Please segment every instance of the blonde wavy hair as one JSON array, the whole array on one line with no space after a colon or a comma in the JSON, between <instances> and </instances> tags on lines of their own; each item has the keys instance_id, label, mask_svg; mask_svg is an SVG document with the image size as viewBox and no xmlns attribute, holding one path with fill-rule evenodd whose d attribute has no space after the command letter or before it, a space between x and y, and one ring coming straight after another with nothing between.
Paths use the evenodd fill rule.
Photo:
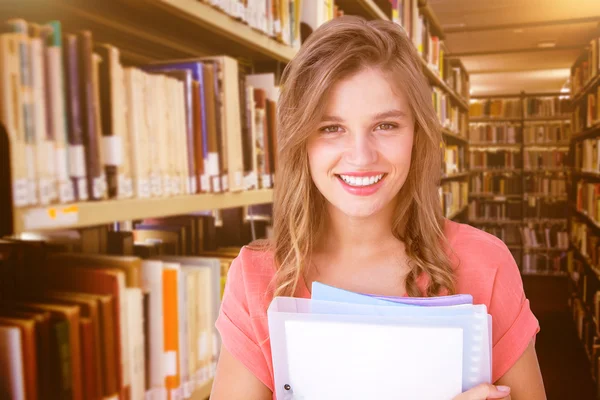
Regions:
<instances>
[{"instance_id":1,"label":"blonde wavy hair","mask_svg":"<svg viewBox=\"0 0 600 400\"><path fill-rule=\"evenodd\" d=\"M293 296L309 264L313 247L322 232L326 200L313 183L309 170L307 151L307 140L316 130L327 100L327 94L337 82L364 68L378 68L390 77L390 82L398 84L407 96L415 121L415 133L411 167L405 183L398 194L392 233L405 244L410 270L404 283L409 296L434 296L443 291L452 295L455 290L454 273L444 249L443 219L438 192L438 185L441 174L440 144L442 140L440 125L432 104L431 90L424 75L417 51L400 26L392 22L379 20L369 21L357 17L345 16L326 23L313 32L283 72L277 113L279 153L273 207L273 239L267 244L273 253L277 270L273 283L274 296ZM429 276L429 284L424 294L419 290L417 279L422 272Z\"/></svg>"}]
</instances>

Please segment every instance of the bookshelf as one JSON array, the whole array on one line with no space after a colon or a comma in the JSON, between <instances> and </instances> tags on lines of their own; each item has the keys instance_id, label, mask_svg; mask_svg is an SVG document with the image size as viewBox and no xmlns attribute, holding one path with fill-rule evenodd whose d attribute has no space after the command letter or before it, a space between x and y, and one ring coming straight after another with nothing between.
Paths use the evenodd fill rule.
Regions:
<instances>
[{"instance_id":1,"label":"bookshelf","mask_svg":"<svg viewBox=\"0 0 600 400\"><path fill-rule=\"evenodd\" d=\"M150 218L190 214L198 212L247 206L272 202L273 194L272 189L262 189L238 192L214 193L159 198L111 200L92 202L83 202L61 205L53 205L42 207L30 207L16 209L14 213L14 232L19 233L55 229L69 229L108 224L119 221L138 220Z\"/></svg>"},{"instance_id":2,"label":"bookshelf","mask_svg":"<svg viewBox=\"0 0 600 400\"><path fill-rule=\"evenodd\" d=\"M108 44L117 48L124 67L145 67L151 62L187 59L218 55L229 56L239 64L240 72L268 72L274 74L277 81L283 68L296 54L298 46L289 44L252 26L239 9L224 10L210 5L208 1L186 0L110 0L92 3L81 0L29 0L25 1L9 0L0 4L0 12L4 15L41 23L51 20L60 20L64 34L73 34L82 30L90 30L96 44ZM148 197L112 198L110 194L97 201L71 200L60 203L53 201L46 205L30 205L13 207L0 198L0 232L20 237L36 236L31 246L40 245L35 240L61 234L81 235L76 245L69 243L78 252L108 254L95 249L109 244L99 243L119 234L142 234L144 223L166 235L159 238L150 236L142 243L150 248L167 248L172 238L168 229L161 230L156 220L161 219L160 223L175 224L177 241L192 242L191 236L199 239L198 228L208 220L210 235L219 235L216 231L226 231L226 219L216 221L213 210L228 211L244 207L269 205L273 200L273 189L255 183L255 188L241 191L215 190L221 193L174 193ZM447 219L464 219L468 208L468 181L470 174L464 155L467 148L469 77L460 60L447 58L440 65L440 54L433 51L421 53L421 66L437 97L436 110L440 119L444 144L451 157L441 180L441 193ZM344 13L360 15L368 19L393 19L388 0L337 0L336 4ZM421 47L440 45L439 50L443 52L443 33L439 21L426 1L418 0L418 17L424 27ZM213 381L211 377L201 385L189 391L189 382L183 382L177 392L187 391L192 400L206 400L210 394ZM225 250L216 256L221 262L217 268L221 285L231 262L231 254ZM14 253L4 252L8 246L0 240L0 258ZM137 224L130 232L120 231L121 224ZM201 221L172 222L181 217L194 219L200 214ZM134 237L124 235L120 243L124 246L129 239L133 248ZM130 103L144 104L159 96L144 96L143 101ZM0 296L6 288L0 279ZM151 116L158 108L143 111ZM28 250L29 243L14 251ZM207 255L199 251L182 254ZM22 253L20 260L34 255ZM169 148L173 143L167 140L164 145ZM169 162L176 162L179 157L173 156ZM145 132L154 136L158 130ZM128 284L127 289L141 289ZM246 224L248 215L240 217ZM88 242L100 238L90 247ZM104 123L98 116L98 126ZM144 359L148 365L153 365L149 359ZM138 256L143 259L157 256ZM147 334L141 330L139 338ZM125 387L120 382L117 389ZM133 118L131 113L124 118Z\"/></svg>"},{"instance_id":3,"label":"bookshelf","mask_svg":"<svg viewBox=\"0 0 600 400\"><path fill-rule=\"evenodd\" d=\"M568 164L569 145L571 138L570 119L567 96L562 93L523 93L471 98L469 143L471 162L470 223L498 236L507 243L524 276L545 276L562 277L566 268L566 253L568 249L567 230L567 219L560 217L567 205L566 180L570 170ZM489 213L504 216L498 222L504 229L490 228L494 221L490 219L480 218L480 213ZM488 187L482 194L481 187Z\"/></svg>"},{"instance_id":4,"label":"bookshelf","mask_svg":"<svg viewBox=\"0 0 600 400\"><path fill-rule=\"evenodd\" d=\"M229 49L241 47L248 56L255 58L262 56L285 63L289 62L296 54L297 49L279 42L265 34L254 29L248 25L203 2L195 0L125 0L137 9L144 7L147 12L152 12L156 15L160 14L162 18L166 17L177 22L188 21L196 26L208 30L212 37L217 36L219 45Z\"/></svg>"}]
</instances>

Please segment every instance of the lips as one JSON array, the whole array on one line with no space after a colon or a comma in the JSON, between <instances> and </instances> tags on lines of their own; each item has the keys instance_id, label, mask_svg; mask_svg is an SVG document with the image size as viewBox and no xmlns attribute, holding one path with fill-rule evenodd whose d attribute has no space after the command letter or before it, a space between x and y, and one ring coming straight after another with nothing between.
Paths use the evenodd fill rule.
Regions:
<instances>
[{"instance_id":1,"label":"lips","mask_svg":"<svg viewBox=\"0 0 600 400\"><path fill-rule=\"evenodd\" d=\"M351 194L361 196L366 196L371 195L377 191L383 184L387 175L386 173L374 172L361 173L350 173L336 174L337 179L345 190Z\"/></svg>"},{"instance_id":2,"label":"lips","mask_svg":"<svg viewBox=\"0 0 600 400\"><path fill-rule=\"evenodd\" d=\"M382 173L375 175L359 176L347 174L341 174L337 176L340 178L347 184L354 187L360 187L372 185L378 182L386 175Z\"/></svg>"}]
</instances>

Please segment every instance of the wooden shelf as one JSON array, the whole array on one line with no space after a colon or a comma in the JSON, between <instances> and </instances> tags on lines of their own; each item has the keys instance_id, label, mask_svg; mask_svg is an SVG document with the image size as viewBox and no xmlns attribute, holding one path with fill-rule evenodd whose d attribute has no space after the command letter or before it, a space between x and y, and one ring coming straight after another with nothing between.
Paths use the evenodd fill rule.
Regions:
<instances>
[{"instance_id":1,"label":"wooden shelf","mask_svg":"<svg viewBox=\"0 0 600 400\"><path fill-rule=\"evenodd\" d=\"M511 220L479 219L475 219L468 221L473 224L490 225L518 225L522 223L522 221L520 220Z\"/></svg>"},{"instance_id":2,"label":"wooden shelf","mask_svg":"<svg viewBox=\"0 0 600 400\"><path fill-rule=\"evenodd\" d=\"M541 173L552 172L550 173L559 172L568 172L570 169L570 167L563 167L561 168L553 168L533 169L524 169L525 174L526 173Z\"/></svg>"},{"instance_id":3,"label":"wooden shelf","mask_svg":"<svg viewBox=\"0 0 600 400\"><path fill-rule=\"evenodd\" d=\"M523 247L522 251L529 252L549 252L547 253L554 252L565 252L569 250L568 248L564 249L565 248L557 248L537 247Z\"/></svg>"},{"instance_id":4,"label":"wooden shelf","mask_svg":"<svg viewBox=\"0 0 600 400\"><path fill-rule=\"evenodd\" d=\"M452 220L463 213L465 211L468 209L468 205L465 205L460 209L452 213L448 216L445 218Z\"/></svg>"},{"instance_id":5,"label":"wooden shelf","mask_svg":"<svg viewBox=\"0 0 600 400\"><path fill-rule=\"evenodd\" d=\"M534 271L521 271L521 275L526 276L535 276L556 277L566 277L568 276L566 272L562 271L554 272Z\"/></svg>"},{"instance_id":6,"label":"wooden shelf","mask_svg":"<svg viewBox=\"0 0 600 400\"><path fill-rule=\"evenodd\" d=\"M467 103L465 99L463 98L447 85L439 75L429 67L427 63L423 57L419 57L424 73L429 80L431 84L440 88L450 96L464 111L468 112L469 108Z\"/></svg>"},{"instance_id":7,"label":"wooden shelf","mask_svg":"<svg viewBox=\"0 0 600 400\"><path fill-rule=\"evenodd\" d=\"M584 131L579 132L572 135L572 141L578 141L580 140L592 138L596 136L600 135L600 124L597 124L593 126L584 130Z\"/></svg>"},{"instance_id":8,"label":"wooden shelf","mask_svg":"<svg viewBox=\"0 0 600 400\"><path fill-rule=\"evenodd\" d=\"M463 143L468 143L468 139L453 132L446 128L442 128L442 134L444 138L451 139L462 142Z\"/></svg>"},{"instance_id":9,"label":"wooden shelf","mask_svg":"<svg viewBox=\"0 0 600 400\"><path fill-rule=\"evenodd\" d=\"M505 201L511 199L522 199L522 195L501 195L493 193L469 193L469 197L473 198L486 199L493 201Z\"/></svg>"},{"instance_id":10,"label":"wooden shelf","mask_svg":"<svg viewBox=\"0 0 600 400\"><path fill-rule=\"evenodd\" d=\"M555 143L525 143L523 146L526 148L533 148L537 147L542 148L563 148L568 150L570 142L559 142Z\"/></svg>"},{"instance_id":11,"label":"wooden shelf","mask_svg":"<svg viewBox=\"0 0 600 400\"><path fill-rule=\"evenodd\" d=\"M217 38L224 43L223 48L231 49L233 45L240 45L245 48L247 52L253 53L282 62L288 62L296 55L297 50L274 39L242 22L237 20L223 12L204 3L196 0L125 0L129 3L134 4L147 10L152 9L162 15L161 22L170 17L182 21L187 21L203 29L210 31L210 40L214 42ZM199 33L197 36L202 37Z\"/></svg>"},{"instance_id":12,"label":"wooden shelf","mask_svg":"<svg viewBox=\"0 0 600 400\"><path fill-rule=\"evenodd\" d=\"M447 176L443 176L441 179L442 182L447 181L456 180L464 178L470 176L470 174L467 170L467 172L464 172L452 174Z\"/></svg>"},{"instance_id":13,"label":"wooden shelf","mask_svg":"<svg viewBox=\"0 0 600 400\"><path fill-rule=\"evenodd\" d=\"M582 212L577 210L573 205L571 205L573 213L586 223L589 227L593 229L593 230L596 235L600 234L600 224L599 224L594 221L586 214Z\"/></svg>"},{"instance_id":14,"label":"wooden shelf","mask_svg":"<svg viewBox=\"0 0 600 400\"><path fill-rule=\"evenodd\" d=\"M567 218L523 218L523 223L542 223L561 224L565 224L569 221L568 220Z\"/></svg>"},{"instance_id":15,"label":"wooden shelf","mask_svg":"<svg viewBox=\"0 0 600 400\"><path fill-rule=\"evenodd\" d=\"M544 193L530 193L526 192L522 194L524 198L533 197L537 199L538 198L558 199L560 200L564 199L565 201L568 197L569 196L567 194L559 195Z\"/></svg>"},{"instance_id":16,"label":"wooden shelf","mask_svg":"<svg viewBox=\"0 0 600 400\"><path fill-rule=\"evenodd\" d=\"M584 98L587 93L594 85L600 81L600 73L589 80L584 86L581 90L572 96L572 102L573 104L580 101L583 97Z\"/></svg>"},{"instance_id":17,"label":"wooden shelf","mask_svg":"<svg viewBox=\"0 0 600 400\"><path fill-rule=\"evenodd\" d=\"M486 168L488 167L480 168L477 167L469 169L472 174L473 173L489 172L494 173L522 173L523 171L522 169L518 168L513 169L505 168L500 169L490 168Z\"/></svg>"},{"instance_id":18,"label":"wooden shelf","mask_svg":"<svg viewBox=\"0 0 600 400\"><path fill-rule=\"evenodd\" d=\"M485 150L515 150L515 149L520 151L522 146L521 144L482 144L472 143L474 144L470 144L470 150L482 149Z\"/></svg>"},{"instance_id":19,"label":"wooden shelf","mask_svg":"<svg viewBox=\"0 0 600 400\"><path fill-rule=\"evenodd\" d=\"M575 253L580 259L584 261L585 266L593 273L594 273L599 280L600 280L600 271L593 265L592 264L591 259L587 256L581 253L580 249L573 243L571 242L572 247L575 251Z\"/></svg>"},{"instance_id":20,"label":"wooden shelf","mask_svg":"<svg viewBox=\"0 0 600 400\"><path fill-rule=\"evenodd\" d=\"M506 146L521 146L521 143L507 143L487 142L471 142L468 144L472 147L487 147Z\"/></svg>"},{"instance_id":21,"label":"wooden shelf","mask_svg":"<svg viewBox=\"0 0 600 400\"><path fill-rule=\"evenodd\" d=\"M445 36L442 28L440 23L435 14L431 8L428 4L427 0L419 0L418 2L419 8L422 13L428 21L434 35L439 36L440 40L444 40Z\"/></svg>"},{"instance_id":22,"label":"wooden shelf","mask_svg":"<svg viewBox=\"0 0 600 400\"><path fill-rule=\"evenodd\" d=\"M469 119L469 123L485 123L504 122L521 122L521 118L498 117L470 117Z\"/></svg>"},{"instance_id":23,"label":"wooden shelf","mask_svg":"<svg viewBox=\"0 0 600 400\"><path fill-rule=\"evenodd\" d=\"M272 202L274 192L270 189L244 191L237 193L205 194L143 199L110 200L93 202L83 202L66 205L39 207L18 208L14 210L14 232L18 233L51 229L57 229L76 228L106 224L121 221L186 214L207 210L220 209L268 203Z\"/></svg>"},{"instance_id":24,"label":"wooden shelf","mask_svg":"<svg viewBox=\"0 0 600 400\"><path fill-rule=\"evenodd\" d=\"M535 122L556 121L569 121L570 123L571 117L570 115L564 115L562 116L557 116L537 117L526 117L522 120L526 123L529 122Z\"/></svg>"},{"instance_id":25,"label":"wooden shelf","mask_svg":"<svg viewBox=\"0 0 600 400\"><path fill-rule=\"evenodd\" d=\"M596 180L600 180L600 172L591 172L579 170L575 170L573 174L577 177L591 179Z\"/></svg>"},{"instance_id":26,"label":"wooden shelf","mask_svg":"<svg viewBox=\"0 0 600 400\"><path fill-rule=\"evenodd\" d=\"M346 14L356 15L364 17L368 19L378 19L389 20L389 17L377 6L373 0L336 0L335 3Z\"/></svg>"}]
</instances>

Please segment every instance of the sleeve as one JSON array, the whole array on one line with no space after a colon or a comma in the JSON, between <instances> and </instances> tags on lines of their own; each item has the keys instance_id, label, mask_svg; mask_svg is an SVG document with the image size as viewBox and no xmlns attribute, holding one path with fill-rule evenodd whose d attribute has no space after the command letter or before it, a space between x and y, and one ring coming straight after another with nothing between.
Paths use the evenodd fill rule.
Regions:
<instances>
[{"instance_id":1,"label":"sleeve","mask_svg":"<svg viewBox=\"0 0 600 400\"><path fill-rule=\"evenodd\" d=\"M494 280L488 313L492 316L493 345L492 356L492 382L496 382L500 378L512 367L524 352L531 341L540 330L538 321L530 309L529 301L525 296L521 275L517 265L511 253L505 246L499 258L499 263Z\"/></svg>"},{"instance_id":2,"label":"sleeve","mask_svg":"<svg viewBox=\"0 0 600 400\"><path fill-rule=\"evenodd\" d=\"M244 271L243 258L241 253L232 263L228 273L222 301L219 314L215 325L221 337L222 345L253 374L268 387L273 391L268 365L259 344L250 313L247 292L248 288Z\"/></svg>"}]
</instances>

